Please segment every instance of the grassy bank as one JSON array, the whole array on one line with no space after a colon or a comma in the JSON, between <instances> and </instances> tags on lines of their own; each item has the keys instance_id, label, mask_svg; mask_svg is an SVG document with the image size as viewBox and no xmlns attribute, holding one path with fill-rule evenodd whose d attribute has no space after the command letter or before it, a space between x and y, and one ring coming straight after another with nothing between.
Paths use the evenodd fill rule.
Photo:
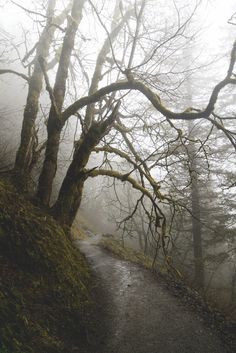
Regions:
<instances>
[{"instance_id":1,"label":"grassy bank","mask_svg":"<svg viewBox=\"0 0 236 353\"><path fill-rule=\"evenodd\" d=\"M83 256L72 246L67 234L63 230L51 217L34 206L15 191L13 187L6 181L0 179L0 353L24 353L83 352L86 345L87 325L87 314L91 307L88 287L91 279L89 269Z\"/></svg>"},{"instance_id":2,"label":"grassy bank","mask_svg":"<svg viewBox=\"0 0 236 353\"><path fill-rule=\"evenodd\" d=\"M104 238L100 241L100 245L106 250L112 252L113 254L121 259L140 265L145 268L149 269L153 269L153 261L150 257L146 256L140 252L133 249L129 247L123 247L121 241L115 239L115 238L111 237L109 238Z\"/></svg>"}]
</instances>

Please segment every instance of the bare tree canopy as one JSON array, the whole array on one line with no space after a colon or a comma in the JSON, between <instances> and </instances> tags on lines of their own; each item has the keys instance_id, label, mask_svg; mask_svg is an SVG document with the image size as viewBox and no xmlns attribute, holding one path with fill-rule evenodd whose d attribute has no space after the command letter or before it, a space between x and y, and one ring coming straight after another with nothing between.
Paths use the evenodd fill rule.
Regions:
<instances>
[{"instance_id":1,"label":"bare tree canopy","mask_svg":"<svg viewBox=\"0 0 236 353\"><path fill-rule=\"evenodd\" d=\"M11 6L24 14L28 24L22 24L22 42L6 35L1 44L1 78L14 75L22 79L27 88L27 96L24 106L21 136L12 173L17 184L26 190L30 190L32 178L34 182L33 192L39 203L51 209L52 215L62 223L71 226L75 218L82 199L84 186L91 177L105 176L131 186L137 195L134 207L125 218L126 222L135 215L140 206L147 217L150 231L169 262L166 250L170 240L171 219L168 213L179 207L185 208L167 186L167 175L171 173L172 164L178 153L185 151L185 163L190 170L195 169L195 154L202 152L208 162L207 145L214 131L220 132L231 148L235 149L235 131L231 123L236 117L230 99L235 96L236 75L235 70L236 44L234 32L230 45L216 54L207 54L207 47L213 45L199 35L204 26L197 20L209 4L205 1L177 1L173 2L146 0L140 1L126 0L103 1L83 0L63 1L50 0L23 4L11 0ZM57 197L52 196L62 149L66 139L65 135L73 146L73 152L67 160ZM199 145L199 152L188 148L192 141L183 125L191 122L207 127L207 134L194 137ZM97 154L101 162L91 169L89 163ZM234 21L233 12L227 19L231 25ZM193 94L189 100L190 86ZM160 176L165 173L164 183ZM13 50L12 58L7 55Z\"/></svg>"}]
</instances>

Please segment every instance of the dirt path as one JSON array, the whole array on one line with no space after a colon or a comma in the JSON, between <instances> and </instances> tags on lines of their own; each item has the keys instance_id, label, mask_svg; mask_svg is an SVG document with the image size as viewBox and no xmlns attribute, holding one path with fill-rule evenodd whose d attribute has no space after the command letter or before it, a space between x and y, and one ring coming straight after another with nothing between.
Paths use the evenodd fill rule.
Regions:
<instances>
[{"instance_id":1,"label":"dirt path","mask_svg":"<svg viewBox=\"0 0 236 353\"><path fill-rule=\"evenodd\" d=\"M205 326L202 319L196 314L192 312L182 303L168 292L161 283L154 279L150 272L135 265L115 258L90 241L83 241L79 243L80 250L84 253L94 270L99 280L98 291L100 286L105 296L103 299L106 322L104 328L106 332L105 338L100 351L103 353L224 353L229 352L224 347L221 341L211 329ZM102 318L98 321L102 332L104 324Z\"/></svg>"}]
</instances>

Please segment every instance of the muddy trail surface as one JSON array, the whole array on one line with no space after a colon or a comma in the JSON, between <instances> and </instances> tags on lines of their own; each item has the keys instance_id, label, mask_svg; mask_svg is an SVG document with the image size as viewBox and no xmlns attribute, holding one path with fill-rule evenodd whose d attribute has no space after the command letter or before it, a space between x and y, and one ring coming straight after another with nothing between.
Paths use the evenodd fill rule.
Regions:
<instances>
[{"instance_id":1,"label":"muddy trail surface","mask_svg":"<svg viewBox=\"0 0 236 353\"><path fill-rule=\"evenodd\" d=\"M88 333L90 343L96 346L95 351L105 353L229 353L229 349L226 348L213 328L206 326L202 318L191 310L165 288L162 281L158 281L151 272L133 264L114 257L91 240L77 242L77 244L86 257L93 269L97 278L96 295L101 308L96 324L99 333L95 339L92 333Z\"/></svg>"}]
</instances>

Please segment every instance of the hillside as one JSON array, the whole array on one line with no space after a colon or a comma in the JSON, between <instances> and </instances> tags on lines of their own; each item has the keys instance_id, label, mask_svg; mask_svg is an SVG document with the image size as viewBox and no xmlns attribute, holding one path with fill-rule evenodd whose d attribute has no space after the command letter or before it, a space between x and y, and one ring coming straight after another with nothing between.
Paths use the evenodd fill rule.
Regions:
<instances>
[{"instance_id":1,"label":"hillside","mask_svg":"<svg viewBox=\"0 0 236 353\"><path fill-rule=\"evenodd\" d=\"M88 314L91 310L92 304L88 288L91 281L91 275L84 257L72 246L68 236L63 229L59 227L53 219L19 195L7 181L0 179L0 186L0 353L37 353L70 352L82 352L87 343L86 339L88 320Z\"/></svg>"}]
</instances>

